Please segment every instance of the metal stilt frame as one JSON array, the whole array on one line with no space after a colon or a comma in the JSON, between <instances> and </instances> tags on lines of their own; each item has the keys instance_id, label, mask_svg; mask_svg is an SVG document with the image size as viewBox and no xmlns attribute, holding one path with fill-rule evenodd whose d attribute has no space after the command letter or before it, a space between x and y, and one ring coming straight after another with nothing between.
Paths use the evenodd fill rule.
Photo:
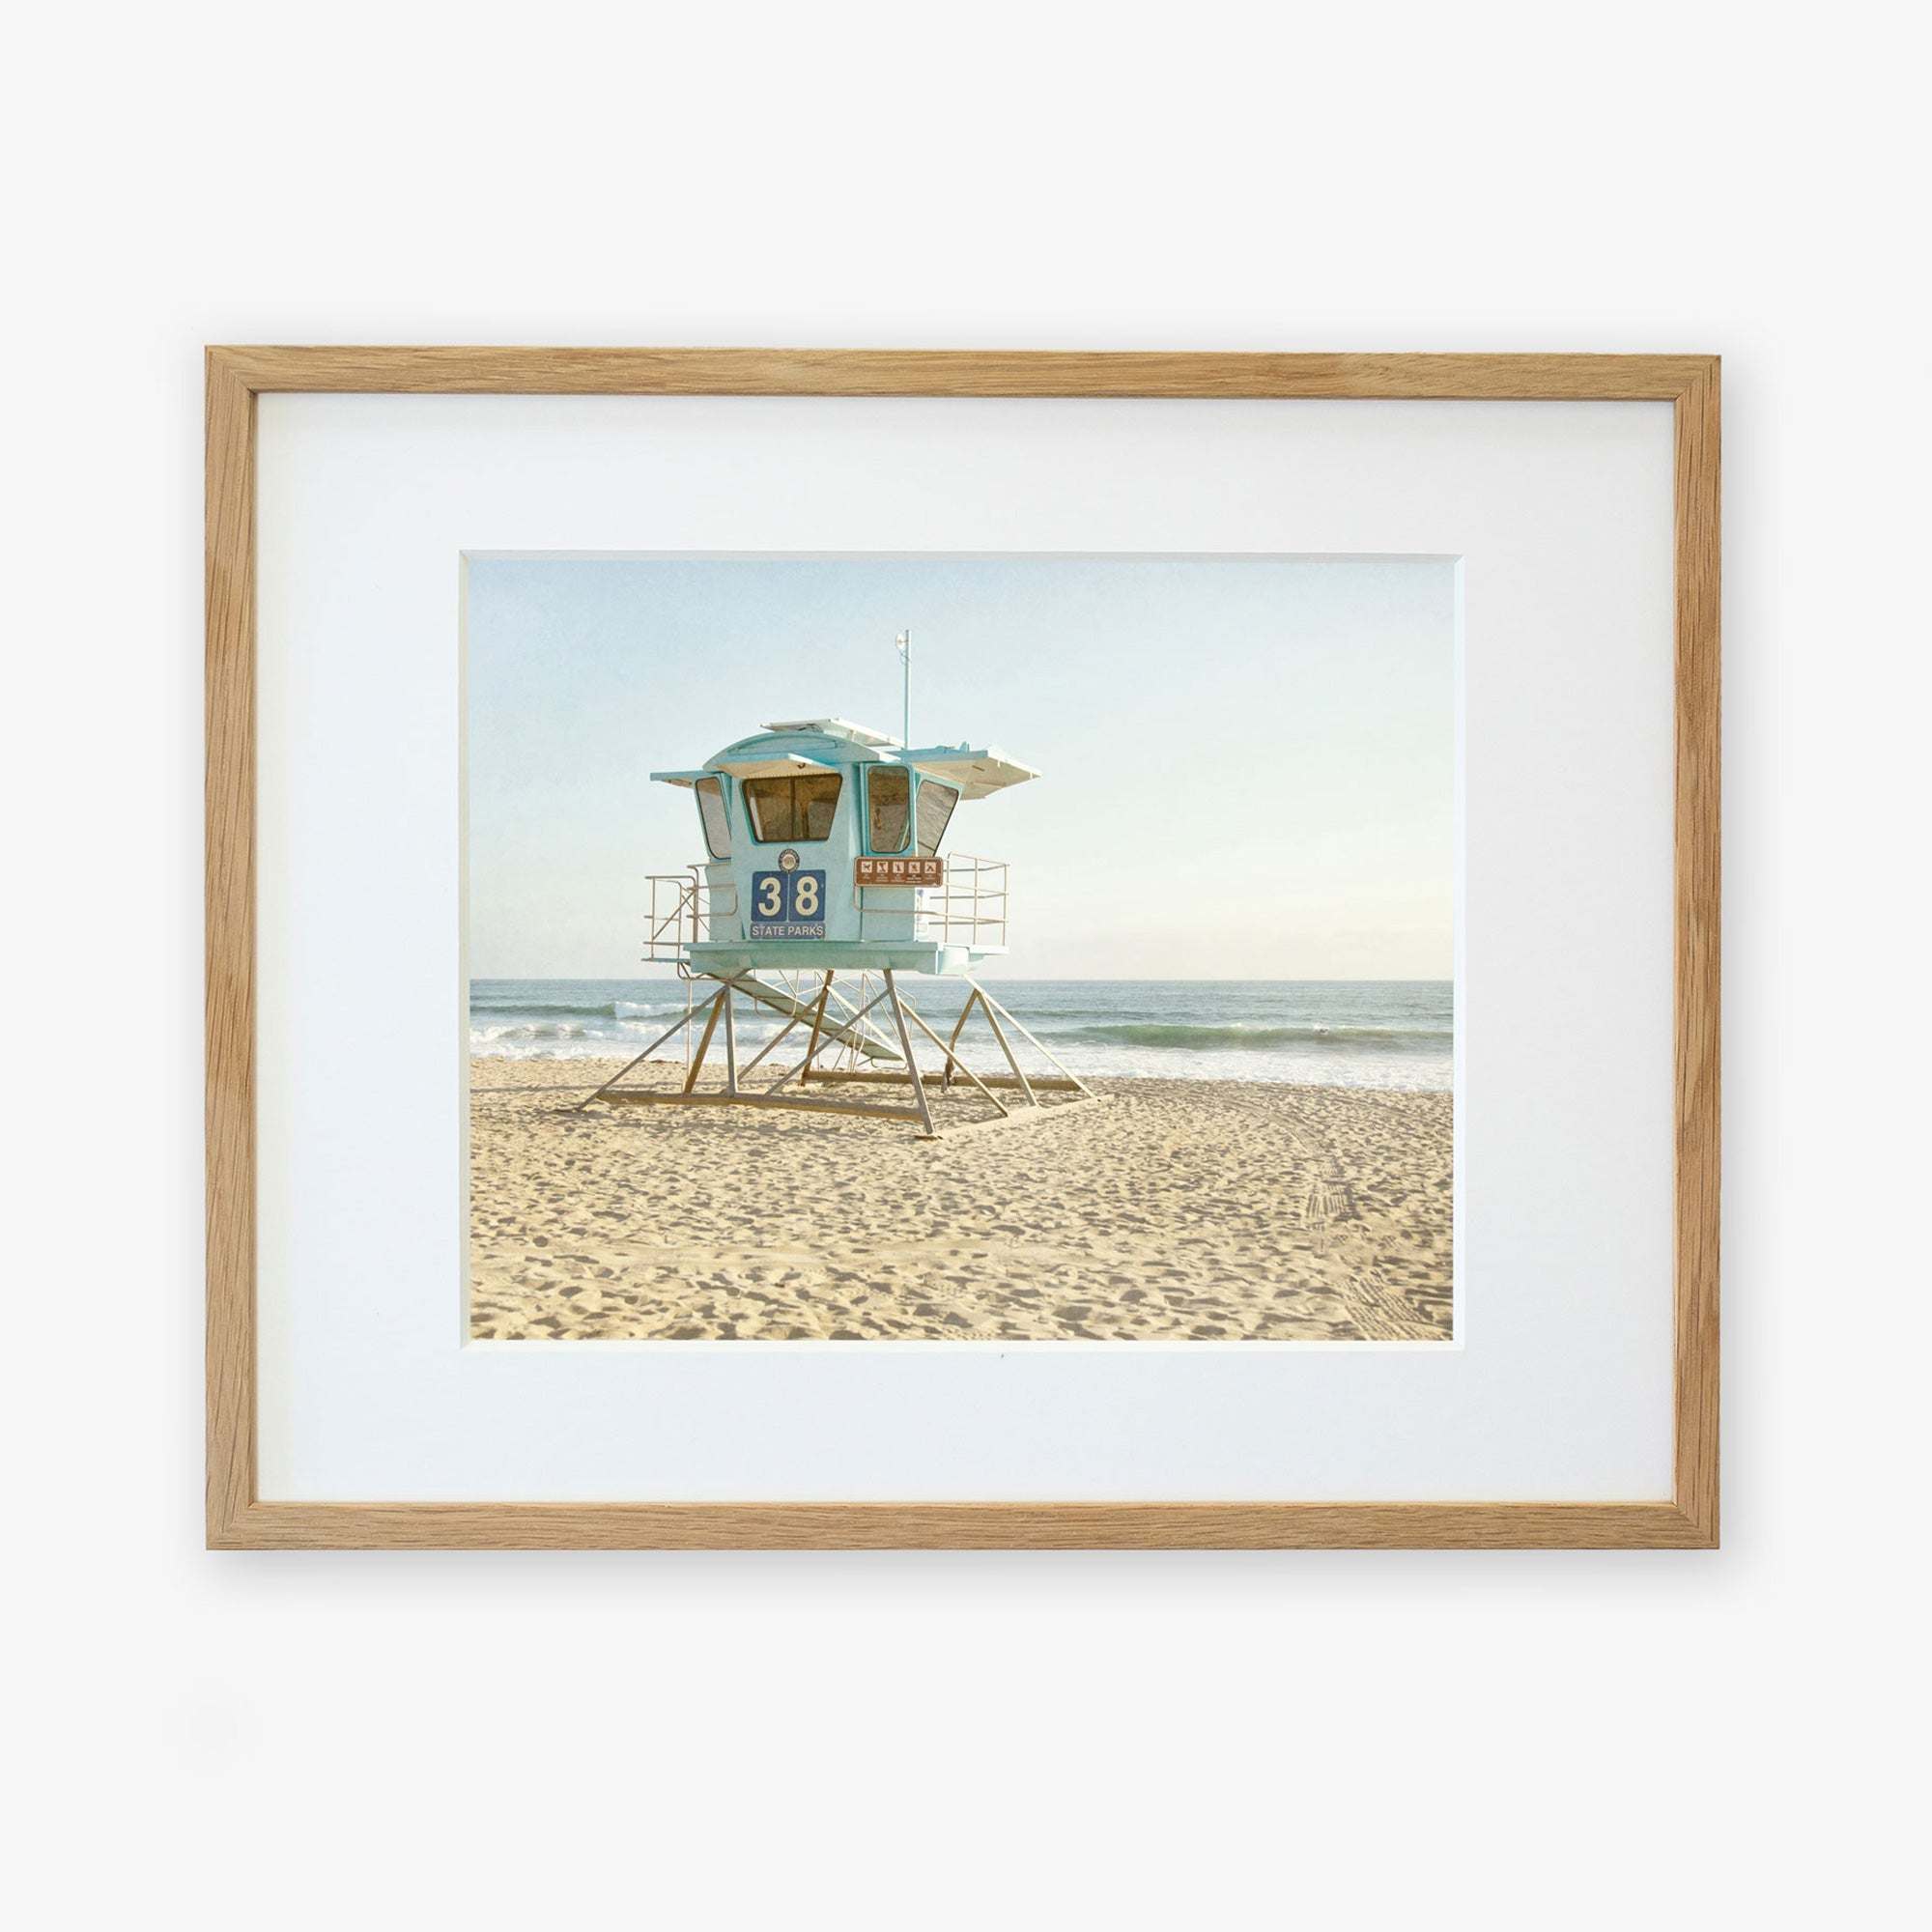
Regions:
<instances>
[{"instance_id":1,"label":"metal stilt frame","mask_svg":"<svg viewBox=\"0 0 1932 1932\"><path fill-rule=\"evenodd\" d=\"M858 1004L838 992L835 971L825 971L810 1006L802 984L785 993L745 973L720 979L717 990L700 1003L705 1016L695 1051L689 1050L689 1029L700 1008L695 1004L647 1048L578 1104L579 1111L594 1102L676 1106L731 1106L825 1112L907 1122L917 1125L923 1139L937 1140L972 1128L1039 1120L1070 1110L1067 1101L1049 1107L1040 1096L1047 1092L1095 1104L1104 1099L1073 1074L978 982L967 980L968 997L948 1037L943 1039L905 995L893 969L883 968L881 989ZM688 1063L677 1092L625 1090L621 1081L682 1028L686 1030ZM741 1066L736 1037L736 1000L740 996L784 1015L784 1026ZM976 1005L982 1013L1010 1072L980 1075L960 1056L959 1044ZM931 1082L944 1094L952 1093L956 1074L993 1108L992 1115L941 1128L932 1112ZM910 1086L910 1104L838 1099L806 1092L806 1088L843 1083ZM809 1024L804 1057L764 1087L751 1087L747 1079L799 1026ZM722 1021L725 1065L723 1090L700 1090L699 1079ZM1028 1042L1054 1070L1052 1075L1029 1074L1014 1050L1008 1028ZM939 1050L942 1065L930 1074L920 1068L915 1047L914 1028ZM897 1050L867 1022L881 1004L891 1011ZM838 1047L847 1063L838 1069L820 1064L828 1048ZM995 1089L1018 1093L1027 1104L1010 1106ZM862 1057L874 1063L870 1067L851 1064ZM835 1002L843 1017L830 1016Z\"/></svg>"}]
</instances>

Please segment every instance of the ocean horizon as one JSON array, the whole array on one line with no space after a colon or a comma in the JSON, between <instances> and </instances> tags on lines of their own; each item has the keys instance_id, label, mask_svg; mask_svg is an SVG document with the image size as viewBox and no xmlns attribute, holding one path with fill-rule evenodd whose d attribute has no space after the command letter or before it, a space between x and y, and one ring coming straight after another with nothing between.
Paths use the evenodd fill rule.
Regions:
<instances>
[{"instance_id":1,"label":"ocean horizon","mask_svg":"<svg viewBox=\"0 0 1932 1932\"><path fill-rule=\"evenodd\" d=\"M1121 980L986 979L986 989L1072 1071L1096 1077L1239 1080L1416 1091L1449 1091L1453 1080L1453 982L1449 980ZM646 1047L686 1009L686 984L672 976L620 980L472 980L469 991L469 1044L472 1057L554 1060L627 1058ZM938 977L902 980L902 989L931 1025L947 1034L964 1003L967 991L959 980ZM779 1017L749 1014L740 1003L739 1040L753 1053L783 1025ZM661 1050L668 1058L680 1051L675 1036Z\"/></svg>"}]
</instances>

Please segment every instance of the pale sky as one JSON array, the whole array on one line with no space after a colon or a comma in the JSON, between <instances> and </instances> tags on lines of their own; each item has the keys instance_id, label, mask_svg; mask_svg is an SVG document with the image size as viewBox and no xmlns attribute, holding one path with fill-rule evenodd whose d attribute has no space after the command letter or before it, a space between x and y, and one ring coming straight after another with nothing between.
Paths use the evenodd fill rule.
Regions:
<instances>
[{"instance_id":1,"label":"pale sky","mask_svg":"<svg viewBox=\"0 0 1932 1932\"><path fill-rule=\"evenodd\" d=\"M639 978L666 971L638 964L650 871L676 871L703 855L693 795L647 780L650 770L694 767L772 719L839 716L896 737L901 708L895 632L911 630L913 742L991 745L1044 776L957 810L947 845L1013 863L1012 952L987 977L1109 979L1447 979L1452 973L1455 575L1449 558L472 558L468 590L469 972L476 978Z\"/></svg>"}]
</instances>

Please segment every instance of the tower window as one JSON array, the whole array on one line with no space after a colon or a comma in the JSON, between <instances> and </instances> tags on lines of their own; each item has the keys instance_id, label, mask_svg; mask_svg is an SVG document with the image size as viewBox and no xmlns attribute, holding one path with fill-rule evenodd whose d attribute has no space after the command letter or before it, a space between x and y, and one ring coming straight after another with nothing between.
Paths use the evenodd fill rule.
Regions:
<instances>
[{"instance_id":1,"label":"tower window","mask_svg":"<svg viewBox=\"0 0 1932 1932\"><path fill-rule=\"evenodd\" d=\"M731 853L730 832L724 797L722 781L716 778L697 780L695 786L705 841L710 857L716 860L729 859Z\"/></svg>"},{"instance_id":2,"label":"tower window","mask_svg":"<svg viewBox=\"0 0 1932 1932\"><path fill-rule=\"evenodd\" d=\"M929 857L936 854L959 797L958 789L923 776L918 787L917 811L918 848L921 855Z\"/></svg>"},{"instance_id":3,"label":"tower window","mask_svg":"<svg viewBox=\"0 0 1932 1932\"><path fill-rule=\"evenodd\" d=\"M745 780L743 788L755 840L765 843L819 841L830 838L843 781L838 773L798 777Z\"/></svg>"},{"instance_id":4,"label":"tower window","mask_svg":"<svg viewBox=\"0 0 1932 1932\"><path fill-rule=\"evenodd\" d=\"M893 855L906 850L910 822L910 777L904 767L875 764L867 771L866 786L868 814L868 851Z\"/></svg>"}]
</instances>

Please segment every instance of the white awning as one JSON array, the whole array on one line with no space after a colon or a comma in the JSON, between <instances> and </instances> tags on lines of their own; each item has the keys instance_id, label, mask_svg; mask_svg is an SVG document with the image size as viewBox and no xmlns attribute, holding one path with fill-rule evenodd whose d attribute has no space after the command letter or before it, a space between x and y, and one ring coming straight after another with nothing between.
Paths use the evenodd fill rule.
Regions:
<instances>
[{"instance_id":1,"label":"white awning","mask_svg":"<svg viewBox=\"0 0 1932 1932\"><path fill-rule=\"evenodd\" d=\"M668 771L652 772L649 777L652 781L661 781L687 788L693 787L699 780L716 774L700 768L696 770Z\"/></svg>"},{"instance_id":2,"label":"white awning","mask_svg":"<svg viewBox=\"0 0 1932 1932\"><path fill-rule=\"evenodd\" d=\"M961 746L920 749L900 753L902 761L922 772L957 787L964 799L980 799L1006 787L1039 777L1039 772L1011 760L992 749L976 750Z\"/></svg>"}]
</instances>

